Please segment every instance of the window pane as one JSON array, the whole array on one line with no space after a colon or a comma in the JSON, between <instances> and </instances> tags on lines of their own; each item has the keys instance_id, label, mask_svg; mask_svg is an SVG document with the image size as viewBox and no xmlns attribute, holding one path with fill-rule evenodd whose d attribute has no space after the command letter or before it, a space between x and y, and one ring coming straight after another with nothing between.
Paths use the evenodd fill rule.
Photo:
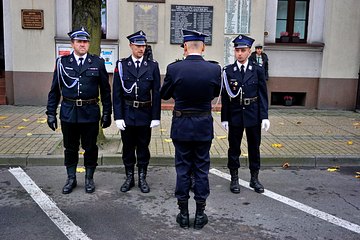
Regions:
<instances>
[{"instance_id":1,"label":"window pane","mask_svg":"<svg viewBox=\"0 0 360 240\"><path fill-rule=\"evenodd\" d=\"M277 15L277 19L287 19L288 3L287 1L279 1L278 4Z\"/></svg>"},{"instance_id":2,"label":"window pane","mask_svg":"<svg viewBox=\"0 0 360 240\"><path fill-rule=\"evenodd\" d=\"M303 20L306 19L307 2L305 1L296 1L295 10L295 19L297 20L301 20L299 19Z\"/></svg>"},{"instance_id":3,"label":"window pane","mask_svg":"<svg viewBox=\"0 0 360 240\"><path fill-rule=\"evenodd\" d=\"M294 24L294 33L299 32L300 34L300 39L304 39L305 33L305 23L307 22L303 21L299 20L301 21L295 21Z\"/></svg>"},{"instance_id":4,"label":"window pane","mask_svg":"<svg viewBox=\"0 0 360 240\"><path fill-rule=\"evenodd\" d=\"M106 11L106 0L102 0L101 9L101 25L102 39L106 39L106 34L107 30L106 21L107 16Z\"/></svg>"},{"instance_id":5,"label":"window pane","mask_svg":"<svg viewBox=\"0 0 360 240\"><path fill-rule=\"evenodd\" d=\"M276 29L276 38L280 38L280 33L286 31L286 20L277 20Z\"/></svg>"}]
</instances>

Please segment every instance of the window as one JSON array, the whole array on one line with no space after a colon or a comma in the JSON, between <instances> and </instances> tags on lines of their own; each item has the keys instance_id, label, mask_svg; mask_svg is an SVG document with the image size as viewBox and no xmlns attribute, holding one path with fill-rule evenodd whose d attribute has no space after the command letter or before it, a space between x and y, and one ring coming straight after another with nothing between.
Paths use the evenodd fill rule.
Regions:
<instances>
[{"instance_id":1,"label":"window","mask_svg":"<svg viewBox=\"0 0 360 240\"><path fill-rule=\"evenodd\" d=\"M278 0L277 20L276 25L276 42L302 42L302 43L306 42L307 36L308 15L309 7L309 0Z\"/></svg>"}]
</instances>

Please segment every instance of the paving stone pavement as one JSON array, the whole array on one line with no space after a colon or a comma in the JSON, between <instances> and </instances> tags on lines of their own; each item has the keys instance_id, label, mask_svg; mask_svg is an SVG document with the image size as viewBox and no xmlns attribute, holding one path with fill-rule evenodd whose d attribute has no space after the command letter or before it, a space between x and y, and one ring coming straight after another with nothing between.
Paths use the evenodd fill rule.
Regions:
<instances>
[{"instance_id":1,"label":"paving stone pavement","mask_svg":"<svg viewBox=\"0 0 360 240\"><path fill-rule=\"evenodd\" d=\"M271 125L269 132L262 131L262 142L261 147L262 165L277 166L287 163L291 165L304 166L360 165L360 113L350 111L328 110L314 110L287 108L269 109L269 118ZM0 105L0 165L63 165L62 146L62 136L60 128L54 132L47 126L44 106L24 106ZM173 164L174 148L170 138L172 111L162 110L161 125L152 131L152 140L150 145L151 157L151 164ZM119 132L114 123L103 131L107 139L99 145L99 164L121 164L121 152L122 146ZM220 112L213 112L215 135L211 150L212 163L226 166L226 160L228 143L226 131L221 127ZM243 165L247 165L247 150L246 137L244 133L241 160ZM80 155L84 152L80 149Z\"/></svg>"}]
</instances>

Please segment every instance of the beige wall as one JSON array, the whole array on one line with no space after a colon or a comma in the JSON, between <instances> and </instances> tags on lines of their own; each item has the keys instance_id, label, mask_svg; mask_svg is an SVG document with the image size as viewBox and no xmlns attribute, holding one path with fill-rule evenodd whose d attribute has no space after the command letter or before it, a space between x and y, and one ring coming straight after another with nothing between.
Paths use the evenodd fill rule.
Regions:
<instances>
[{"instance_id":1,"label":"beige wall","mask_svg":"<svg viewBox=\"0 0 360 240\"><path fill-rule=\"evenodd\" d=\"M321 75L322 78L357 78L359 69L360 61L360 0L344 0L340 1L336 0L327 0L325 8L324 35L325 46L323 54L323 61Z\"/></svg>"},{"instance_id":2,"label":"beige wall","mask_svg":"<svg viewBox=\"0 0 360 240\"><path fill-rule=\"evenodd\" d=\"M170 19L171 15L170 10L172 4L183 5L199 5L214 6L213 21L213 33L212 46L206 46L204 55L206 59L219 61L222 65L224 50L224 41L223 37L224 29L225 9L223 0L197 0L199 1L187 0L182 1L174 0L166 0L166 3L159 3L158 16L159 14L158 23L158 42L155 44L151 44L153 52L154 58L159 62L161 74L165 74L166 66L170 63L175 61L175 59L181 59L183 51L179 45L170 44ZM134 7L135 3L131 2L127 2L127 0L121 0L119 6L119 40L120 44L119 49L119 58L128 57L131 53L129 47L129 43L126 36L135 32L133 20L134 18Z\"/></svg>"},{"instance_id":3,"label":"beige wall","mask_svg":"<svg viewBox=\"0 0 360 240\"><path fill-rule=\"evenodd\" d=\"M5 58L6 71L19 71L42 72L48 72L53 71L55 55L55 45L54 41L55 31L55 0L20 0L22 1L4 0L4 12L7 11L11 16L11 20L5 28L4 32L5 38L5 48L6 56L12 55L12 58ZM44 29L40 30L26 29L22 29L21 22L21 9L40 9L44 11Z\"/></svg>"}]
</instances>

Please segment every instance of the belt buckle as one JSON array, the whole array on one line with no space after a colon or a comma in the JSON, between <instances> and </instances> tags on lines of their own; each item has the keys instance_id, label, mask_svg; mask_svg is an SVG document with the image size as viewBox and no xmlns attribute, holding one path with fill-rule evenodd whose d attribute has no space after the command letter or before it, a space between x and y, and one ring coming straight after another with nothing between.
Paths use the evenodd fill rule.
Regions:
<instances>
[{"instance_id":1,"label":"belt buckle","mask_svg":"<svg viewBox=\"0 0 360 240\"><path fill-rule=\"evenodd\" d=\"M140 103L139 101L133 101L133 106L134 108L138 108Z\"/></svg>"},{"instance_id":2,"label":"belt buckle","mask_svg":"<svg viewBox=\"0 0 360 240\"><path fill-rule=\"evenodd\" d=\"M76 106L82 106L82 99L76 99Z\"/></svg>"},{"instance_id":3,"label":"belt buckle","mask_svg":"<svg viewBox=\"0 0 360 240\"><path fill-rule=\"evenodd\" d=\"M244 105L250 105L251 101L251 99L249 98L244 98Z\"/></svg>"}]
</instances>

